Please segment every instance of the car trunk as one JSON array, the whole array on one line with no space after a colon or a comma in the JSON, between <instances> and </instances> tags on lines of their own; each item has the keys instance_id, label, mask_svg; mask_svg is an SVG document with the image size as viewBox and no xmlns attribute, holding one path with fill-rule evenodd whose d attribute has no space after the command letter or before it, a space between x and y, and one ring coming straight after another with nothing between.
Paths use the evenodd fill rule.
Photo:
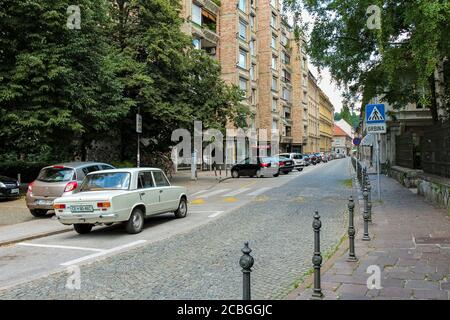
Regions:
<instances>
[{"instance_id":1,"label":"car trunk","mask_svg":"<svg viewBox=\"0 0 450 320\"><path fill-rule=\"evenodd\" d=\"M36 181L35 181L32 188L33 188L33 194L38 197L49 197L53 198L56 197L60 197L63 193L66 186L68 182L46 182L38 180Z\"/></svg>"}]
</instances>

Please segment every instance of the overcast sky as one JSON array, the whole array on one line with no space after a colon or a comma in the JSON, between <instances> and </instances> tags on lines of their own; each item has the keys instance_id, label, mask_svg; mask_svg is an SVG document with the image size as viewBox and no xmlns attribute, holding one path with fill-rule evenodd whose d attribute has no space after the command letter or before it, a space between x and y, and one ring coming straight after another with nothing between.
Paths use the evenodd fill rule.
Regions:
<instances>
[{"instance_id":1,"label":"overcast sky","mask_svg":"<svg viewBox=\"0 0 450 320\"><path fill-rule=\"evenodd\" d=\"M330 73L328 69L321 70L320 76L319 78L319 73L316 67L309 62L309 68L312 73L318 80L321 88L327 95L330 99L334 106L336 112L340 112L342 108L342 99L343 101L342 95L343 91L338 89L333 82ZM302 14L303 20L311 24L310 27L311 29L314 22L314 20L305 9ZM308 33L312 30L308 30Z\"/></svg>"}]
</instances>

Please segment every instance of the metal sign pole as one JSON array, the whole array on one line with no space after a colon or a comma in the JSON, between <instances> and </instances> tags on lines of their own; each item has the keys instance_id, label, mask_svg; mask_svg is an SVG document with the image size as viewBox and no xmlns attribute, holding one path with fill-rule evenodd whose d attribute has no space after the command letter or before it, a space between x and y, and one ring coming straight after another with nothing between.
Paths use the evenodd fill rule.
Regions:
<instances>
[{"instance_id":1,"label":"metal sign pole","mask_svg":"<svg viewBox=\"0 0 450 320\"><path fill-rule=\"evenodd\" d=\"M381 201L381 197L380 178L380 140L381 134L378 134L377 137L377 182L378 200Z\"/></svg>"}]
</instances>

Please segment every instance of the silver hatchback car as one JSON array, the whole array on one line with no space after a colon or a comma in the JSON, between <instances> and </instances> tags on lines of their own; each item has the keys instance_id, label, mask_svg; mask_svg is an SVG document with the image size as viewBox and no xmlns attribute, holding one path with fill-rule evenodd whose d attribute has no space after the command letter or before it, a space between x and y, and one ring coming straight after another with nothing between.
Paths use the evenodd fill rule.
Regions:
<instances>
[{"instance_id":1,"label":"silver hatchback car","mask_svg":"<svg viewBox=\"0 0 450 320\"><path fill-rule=\"evenodd\" d=\"M112 165L94 162L72 162L68 163L63 163L43 168L35 181L29 184L26 199L26 203L32 215L36 217L40 217L46 215L48 210L53 210L53 201L57 198L66 195L71 194L78 189L85 176L92 172L103 170L114 169Z\"/></svg>"}]
</instances>

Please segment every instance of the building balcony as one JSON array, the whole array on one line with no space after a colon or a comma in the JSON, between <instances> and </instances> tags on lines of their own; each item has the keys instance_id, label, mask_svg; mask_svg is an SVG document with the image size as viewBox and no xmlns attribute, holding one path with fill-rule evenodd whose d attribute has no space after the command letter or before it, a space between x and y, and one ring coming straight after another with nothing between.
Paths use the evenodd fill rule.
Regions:
<instances>
[{"instance_id":1,"label":"building balcony","mask_svg":"<svg viewBox=\"0 0 450 320\"><path fill-rule=\"evenodd\" d=\"M293 142L293 137L291 136L282 136L280 140L280 143L287 143L289 144Z\"/></svg>"},{"instance_id":2,"label":"building balcony","mask_svg":"<svg viewBox=\"0 0 450 320\"><path fill-rule=\"evenodd\" d=\"M194 0L193 2L197 4L198 6L202 7L206 10L217 16L219 13L220 7L210 0Z\"/></svg>"},{"instance_id":3,"label":"building balcony","mask_svg":"<svg viewBox=\"0 0 450 320\"><path fill-rule=\"evenodd\" d=\"M203 28L203 31L204 39L208 42L214 45L217 45L219 40L219 35L215 32L207 28Z\"/></svg>"}]
</instances>

